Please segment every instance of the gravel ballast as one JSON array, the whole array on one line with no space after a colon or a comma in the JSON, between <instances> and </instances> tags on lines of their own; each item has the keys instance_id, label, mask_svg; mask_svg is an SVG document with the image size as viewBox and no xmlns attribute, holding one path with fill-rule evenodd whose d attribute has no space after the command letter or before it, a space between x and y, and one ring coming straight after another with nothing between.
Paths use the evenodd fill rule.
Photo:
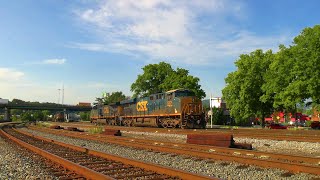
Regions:
<instances>
[{"instance_id":1,"label":"gravel ballast","mask_svg":"<svg viewBox=\"0 0 320 180\"><path fill-rule=\"evenodd\" d=\"M243 138L238 137L234 137L235 143L247 143L252 144L253 149L256 151L275 153L286 154L296 155L303 156L320 157L320 143L305 142L291 141L281 141L265 139ZM188 135L174 134L156 133L144 132L122 131L123 136L144 139L162 140L165 141L174 142L185 143Z\"/></svg>"},{"instance_id":2,"label":"gravel ballast","mask_svg":"<svg viewBox=\"0 0 320 180\"><path fill-rule=\"evenodd\" d=\"M57 179L48 172L43 169L43 159L38 157L34 154L18 146L8 142L0 136L0 179L14 179L12 180L21 179Z\"/></svg>"},{"instance_id":3,"label":"gravel ballast","mask_svg":"<svg viewBox=\"0 0 320 180\"><path fill-rule=\"evenodd\" d=\"M85 140L78 139L50 134L23 128L23 130L36 135L41 136L70 144L76 145L103 152L129 158L153 163L174 168L205 175L212 176L223 179L307 179L320 178L320 177L308 174L302 173L292 174L282 170L276 169L267 169L254 166L246 166L238 163L230 162L226 162L210 160L200 160L196 158L182 156L178 155L174 156L171 154L152 152L145 150L139 150L132 148L106 143L102 143ZM176 142L181 140L183 135L176 135L172 134L164 138L172 139L176 139ZM130 132L122 132L126 135L130 134ZM144 133L144 136L147 136L147 133ZM158 134L153 136L158 136ZM164 134L164 136L168 134Z\"/></svg>"}]
</instances>

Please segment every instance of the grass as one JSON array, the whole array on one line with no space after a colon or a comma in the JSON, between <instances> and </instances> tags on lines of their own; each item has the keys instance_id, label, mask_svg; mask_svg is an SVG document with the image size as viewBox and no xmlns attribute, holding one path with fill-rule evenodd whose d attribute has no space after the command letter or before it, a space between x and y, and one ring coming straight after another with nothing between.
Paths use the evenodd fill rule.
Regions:
<instances>
[{"instance_id":1,"label":"grass","mask_svg":"<svg viewBox=\"0 0 320 180\"><path fill-rule=\"evenodd\" d=\"M47 122L37 122L36 125L38 127L48 127L52 126L52 124Z\"/></svg>"},{"instance_id":2,"label":"grass","mask_svg":"<svg viewBox=\"0 0 320 180\"><path fill-rule=\"evenodd\" d=\"M239 127L237 126L230 126L224 125L226 126L222 126L219 128L224 129L239 129Z\"/></svg>"},{"instance_id":3,"label":"grass","mask_svg":"<svg viewBox=\"0 0 320 180\"><path fill-rule=\"evenodd\" d=\"M90 128L88 131L90 134L98 134L103 132L103 126L97 126L99 127Z\"/></svg>"}]
</instances>

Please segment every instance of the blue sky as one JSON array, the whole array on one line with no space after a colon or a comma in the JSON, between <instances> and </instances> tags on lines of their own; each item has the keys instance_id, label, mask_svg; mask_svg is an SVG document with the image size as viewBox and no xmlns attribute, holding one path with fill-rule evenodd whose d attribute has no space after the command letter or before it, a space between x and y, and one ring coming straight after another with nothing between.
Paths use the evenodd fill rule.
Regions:
<instances>
[{"instance_id":1,"label":"blue sky","mask_svg":"<svg viewBox=\"0 0 320 180\"><path fill-rule=\"evenodd\" d=\"M178 67L188 69L191 75L199 77L201 86L208 96L221 96L221 91L225 85L224 80L227 74L235 70L234 63L240 54L247 53L259 48L265 50L271 49L276 51L279 44L290 45L293 38L299 34L303 28L319 24L320 14L318 10L320 6L320 1L314 0L272 0L264 1L248 0L244 1L238 0L180 0L176 1L164 0L143 0L139 1L129 0L91 1L85 0L75 1L49 0L37 1L33 0L15 1L4 1L0 2L0 97L10 99L17 98L29 101L52 102L59 102L59 90L64 84L64 102L68 104L75 104L79 102L92 102L104 92L122 91L130 97L130 86L142 72L141 68L147 64L165 61L171 64L174 68Z\"/></svg>"}]
</instances>

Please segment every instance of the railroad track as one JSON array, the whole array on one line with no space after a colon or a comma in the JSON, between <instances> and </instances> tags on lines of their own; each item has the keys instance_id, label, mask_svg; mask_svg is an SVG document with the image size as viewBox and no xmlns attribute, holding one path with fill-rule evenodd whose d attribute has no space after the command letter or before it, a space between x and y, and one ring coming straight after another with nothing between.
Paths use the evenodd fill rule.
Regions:
<instances>
[{"instance_id":1,"label":"railroad track","mask_svg":"<svg viewBox=\"0 0 320 180\"><path fill-rule=\"evenodd\" d=\"M243 164L247 164L270 168L277 168L287 170L293 172L303 172L318 175L320 175L320 158L316 158L281 154L269 153L245 150L241 149L221 148L222 147L207 146L197 145L181 143L173 143L142 139L135 139L131 138L108 136L107 139L105 135L88 135L87 133L83 133L51 129L47 129L31 128L36 130L54 134L67 136L71 137L97 141L121 145L129 147L133 147L141 149L146 149L154 151L184 155L196 157L206 159L212 159L226 161L233 161L238 162Z\"/></svg>"},{"instance_id":2,"label":"railroad track","mask_svg":"<svg viewBox=\"0 0 320 180\"><path fill-rule=\"evenodd\" d=\"M306 131L301 131L303 130L296 132L297 131L292 132L289 130L281 130L265 129L251 130L245 129L247 130L240 129L234 130L206 129L208 130L198 129L194 130L188 129L164 129L156 128L158 129L147 128L146 130L142 129L137 129L132 131L139 131L154 132L156 131L165 133L180 134L197 134L201 133L203 134L226 133L232 133L234 137L245 137L250 138L265 139L278 140L282 141L284 140L288 141L311 142L320 142L320 130L319 132L314 130ZM122 129L122 127L120 127L108 126L108 128ZM133 128L129 128L125 129L125 128L122 130L129 130L129 131Z\"/></svg>"},{"instance_id":3,"label":"railroad track","mask_svg":"<svg viewBox=\"0 0 320 180\"><path fill-rule=\"evenodd\" d=\"M60 165L69 171L57 171L56 174L66 179L213 179L215 178L190 173L147 163L111 155L63 143L40 137L35 136L7 127L2 129L1 133L8 138L31 150Z\"/></svg>"},{"instance_id":4,"label":"railroad track","mask_svg":"<svg viewBox=\"0 0 320 180\"><path fill-rule=\"evenodd\" d=\"M114 126L107 126L108 128L121 129L119 130L132 131L154 132L156 131L164 133L181 134L195 134L202 133L206 134L223 133L221 132L228 133L232 133L236 137L243 137L252 138L265 139L278 140L282 141L284 140L288 141L311 142L320 142L320 131L312 130L299 130L295 131L291 130L285 130L263 129L236 129L232 130L226 129L198 129L194 130L190 129L175 129L153 128L130 127ZM55 124L65 126L72 126L86 129L91 127L95 127L95 125L80 123L53 123Z\"/></svg>"}]
</instances>

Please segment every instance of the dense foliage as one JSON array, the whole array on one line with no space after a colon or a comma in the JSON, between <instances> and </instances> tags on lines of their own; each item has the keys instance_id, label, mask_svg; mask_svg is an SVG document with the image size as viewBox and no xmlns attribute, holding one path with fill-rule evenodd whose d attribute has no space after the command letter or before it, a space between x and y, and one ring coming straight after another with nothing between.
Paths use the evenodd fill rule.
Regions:
<instances>
[{"instance_id":1,"label":"dense foliage","mask_svg":"<svg viewBox=\"0 0 320 180\"><path fill-rule=\"evenodd\" d=\"M272 108L272 104L268 101L264 102L259 99L265 93L261 88L264 83L265 85L264 77L268 68L274 57L273 51L268 51L264 53L262 50L257 50L247 55L241 55L239 60L236 61L235 64L237 68L237 71L230 73L225 80L227 85L222 92L224 98L228 105L230 109L230 114L235 118L237 123L240 124L245 121L249 119L250 117L258 115L262 119L270 112Z\"/></svg>"},{"instance_id":2,"label":"dense foliage","mask_svg":"<svg viewBox=\"0 0 320 180\"><path fill-rule=\"evenodd\" d=\"M213 113L212 120L213 124L218 125L226 125L227 123L227 118L224 114L223 116L223 109L214 107L213 109L212 107L212 115ZM210 115L208 118L209 118L208 121L210 125L211 118Z\"/></svg>"},{"instance_id":3,"label":"dense foliage","mask_svg":"<svg viewBox=\"0 0 320 180\"><path fill-rule=\"evenodd\" d=\"M117 92L107 93L103 96L105 97L100 98L96 98L96 102L93 104L110 104L121 101L126 99L126 96L122 93L124 92L118 91Z\"/></svg>"},{"instance_id":4,"label":"dense foliage","mask_svg":"<svg viewBox=\"0 0 320 180\"><path fill-rule=\"evenodd\" d=\"M222 92L225 100L230 109L230 114L235 118L238 123L245 121L253 117L258 117L263 120L266 115L270 115L275 110L288 111L293 112L297 110L297 104L303 104L307 100L311 101L311 104L319 109L320 99L320 24L310 28L305 28L294 40L292 45L288 47L280 45L278 52L274 54L270 51L264 52L261 50L257 50L248 54L243 54L235 63L237 70L228 74L225 80L226 86Z\"/></svg>"},{"instance_id":5,"label":"dense foliage","mask_svg":"<svg viewBox=\"0 0 320 180\"><path fill-rule=\"evenodd\" d=\"M135 82L131 85L131 89L134 93L133 97L142 96L147 96L154 93L164 92L169 90L182 88L191 90L195 93L197 97L201 98L201 99L205 97L205 92L201 88L199 84L200 79L196 77L189 75L189 71L181 68L173 69L170 64L163 62L158 63L160 64L150 64L143 67L143 74L139 74Z\"/></svg>"},{"instance_id":6,"label":"dense foliage","mask_svg":"<svg viewBox=\"0 0 320 180\"><path fill-rule=\"evenodd\" d=\"M80 112L79 114L82 121L90 121L90 112Z\"/></svg>"}]
</instances>

